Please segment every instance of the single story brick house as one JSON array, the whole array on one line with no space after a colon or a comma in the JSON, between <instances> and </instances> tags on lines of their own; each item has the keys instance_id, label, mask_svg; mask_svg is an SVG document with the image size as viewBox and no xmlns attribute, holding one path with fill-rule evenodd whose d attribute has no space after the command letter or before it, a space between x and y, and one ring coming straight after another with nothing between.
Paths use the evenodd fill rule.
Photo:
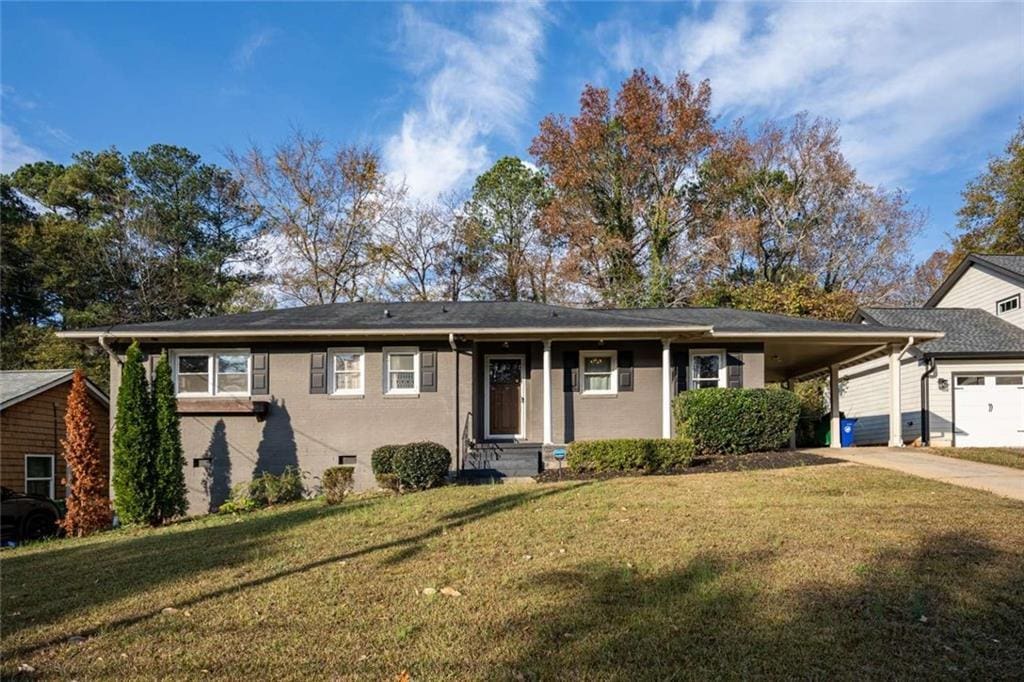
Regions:
<instances>
[{"instance_id":1,"label":"single story brick house","mask_svg":"<svg viewBox=\"0 0 1024 682\"><path fill-rule=\"evenodd\" d=\"M898 352L912 339L940 338L941 332L879 325L832 322L730 309L697 308L624 310L582 309L526 302L422 302L414 303L342 303L188 320L134 324L65 332L61 336L101 344L111 355L111 393L116 405L121 359L130 340L137 339L149 357L168 350L177 387L192 514L217 507L233 485L257 472L297 465L314 477L338 463L355 464L357 488L374 486L369 454L381 444L433 440L451 449L455 470L496 476L534 474L554 447L580 439L672 436L671 399L676 392L710 387L757 387L823 372L835 378L841 366L861 358Z\"/></svg>"},{"instance_id":2,"label":"single story brick house","mask_svg":"<svg viewBox=\"0 0 1024 682\"><path fill-rule=\"evenodd\" d=\"M65 435L65 416L73 371L69 369L50 370L16 370L0 371L0 473L0 485L16 492L40 495L55 499L65 498L67 490L67 467L63 456L61 442ZM98 444L105 462L109 462L109 400L100 388L87 379L89 409L96 426Z\"/></svg>"}]
</instances>

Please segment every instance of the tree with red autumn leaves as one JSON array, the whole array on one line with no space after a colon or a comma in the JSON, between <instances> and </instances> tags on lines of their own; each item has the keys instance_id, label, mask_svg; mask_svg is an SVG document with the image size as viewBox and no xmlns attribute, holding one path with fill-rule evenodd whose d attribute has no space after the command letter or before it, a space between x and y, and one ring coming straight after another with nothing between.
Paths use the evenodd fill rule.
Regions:
<instances>
[{"instance_id":1,"label":"tree with red autumn leaves","mask_svg":"<svg viewBox=\"0 0 1024 682\"><path fill-rule=\"evenodd\" d=\"M71 474L71 487L66 501L67 511L62 524L67 534L79 536L87 535L110 526L111 520L110 502L106 494L106 481L103 473L101 452L96 437L96 427L89 408L86 379L81 370L76 370L73 376L65 417L65 436L62 441L63 453Z\"/></svg>"}]
</instances>

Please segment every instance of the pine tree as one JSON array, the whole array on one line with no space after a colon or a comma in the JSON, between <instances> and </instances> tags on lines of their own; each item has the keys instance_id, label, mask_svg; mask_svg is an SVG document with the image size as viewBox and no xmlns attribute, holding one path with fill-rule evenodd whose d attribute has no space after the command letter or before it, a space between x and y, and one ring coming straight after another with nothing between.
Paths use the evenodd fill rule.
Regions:
<instances>
[{"instance_id":1,"label":"pine tree","mask_svg":"<svg viewBox=\"0 0 1024 682\"><path fill-rule=\"evenodd\" d=\"M161 355L156 367L153 385L153 402L155 410L157 437L157 451L155 464L157 493L156 512L161 522L184 514L187 508L186 487L184 476L185 462L181 440L180 425L170 364L166 354Z\"/></svg>"},{"instance_id":2,"label":"pine tree","mask_svg":"<svg viewBox=\"0 0 1024 682\"><path fill-rule=\"evenodd\" d=\"M156 439L154 415L145 369L142 362L142 353L136 340L128 349L123 367L118 396L113 441L113 467L114 507L122 523L135 523L146 522L155 525L159 520L156 511Z\"/></svg>"},{"instance_id":3,"label":"pine tree","mask_svg":"<svg viewBox=\"0 0 1024 682\"><path fill-rule=\"evenodd\" d=\"M65 437L62 441L63 454L71 473L71 486L66 502L67 510L62 525L69 535L83 536L109 527L111 522L110 503L105 492L106 482L102 467L101 451L96 438L96 427L89 409L87 387L85 376L81 370L76 370L73 375L65 417Z\"/></svg>"}]
</instances>

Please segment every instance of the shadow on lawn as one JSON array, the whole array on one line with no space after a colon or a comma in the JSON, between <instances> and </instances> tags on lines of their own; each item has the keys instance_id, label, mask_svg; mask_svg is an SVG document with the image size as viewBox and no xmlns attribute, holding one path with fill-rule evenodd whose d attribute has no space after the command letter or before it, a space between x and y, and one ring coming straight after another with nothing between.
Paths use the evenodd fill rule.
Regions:
<instances>
[{"instance_id":1,"label":"shadow on lawn","mask_svg":"<svg viewBox=\"0 0 1024 682\"><path fill-rule=\"evenodd\" d=\"M1020 675L1024 654L1024 569L1019 553L1002 552L969 535L943 534L927 537L916 547L880 553L870 564L858 568L853 580L820 580L783 594L760 593L752 577L774 560L771 552L749 555L703 554L676 571L647 575L624 566L586 564L575 569L548 573L521 589L544 591L559 606L521 621L501 624L501 631L530 633L518 659L504 673L519 679L565 677L573 679L840 678L952 678L1009 679Z\"/></svg>"},{"instance_id":2,"label":"shadow on lawn","mask_svg":"<svg viewBox=\"0 0 1024 682\"><path fill-rule=\"evenodd\" d=\"M139 591L146 591L160 584L211 569L244 564L251 559L254 550L265 556L270 551L263 537L324 516L340 516L357 508L376 504L387 497L361 502L348 503L336 507L310 506L269 516L249 519L239 523L205 528L177 534L144 536L127 540L119 551L106 543L16 557L4 563L5 582L29 571L52 570L47 579L61 581L66 598L47 600L51 607L34 613L30 621L5 623L5 637L27 627L36 627ZM71 634L88 637L103 631L134 625L158 615L164 607L189 608L206 601L239 592L334 563L389 550L400 550L383 561L389 564L399 563L419 553L427 541L442 534L447 529L461 527L536 500L578 489L587 483L505 494L440 517L435 525L419 533L340 553L239 582L187 599L153 605L151 609L105 623L101 626L73 632L5 651L6 657L23 656L64 642ZM85 566L104 566L104 572L119 578L103 589L96 588L104 580Z\"/></svg>"}]
</instances>

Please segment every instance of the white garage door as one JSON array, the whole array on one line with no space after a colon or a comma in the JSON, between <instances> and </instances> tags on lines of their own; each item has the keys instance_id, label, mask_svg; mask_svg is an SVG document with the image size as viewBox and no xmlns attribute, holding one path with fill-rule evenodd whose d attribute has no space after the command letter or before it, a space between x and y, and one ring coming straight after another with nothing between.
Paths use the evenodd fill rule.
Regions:
<instances>
[{"instance_id":1,"label":"white garage door","mask_svg":"<svg viewBox=\"0 0 1024 682\"><path fill-rule=\"evenodd\" d=\"M955 445L959 447L986 447L1005 446L1024 447L1024 375L957 375L955 379Z\"/></svg>"}]
</instances>

